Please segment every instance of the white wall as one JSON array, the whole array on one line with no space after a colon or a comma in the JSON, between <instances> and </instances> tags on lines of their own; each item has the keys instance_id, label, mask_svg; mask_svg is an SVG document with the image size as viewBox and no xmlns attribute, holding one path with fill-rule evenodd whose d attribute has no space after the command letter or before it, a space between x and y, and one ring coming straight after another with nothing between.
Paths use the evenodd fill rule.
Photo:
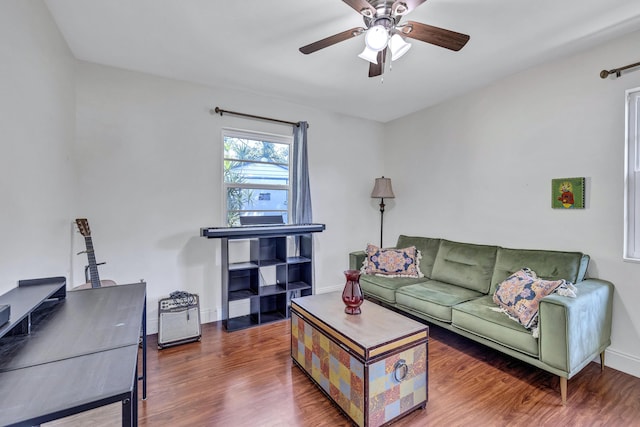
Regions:
<instances>
[{"instance_id":1,"label":"white wall","mask_svg":"<svg viewBox=\"0 0 640 427\"><path fill-rule=\"evenodd\" d=\"M18 285L17 280L53 276L67 276L70 268L70 249L75 178L71 154L72 144L75 137L74 60L51 18L47 9L42 2L3 0L0 4L0 200L2 204L0 227L0 294Z\"/></svg>"},{"instance_id":2,"label":"white wall","mask_svg":"<svg viewBox=\"0 0 640 427\"><path fill-rule=\"evenodd\" d=\"M157 320L157 300L178 289L199 293L205 322L219 319L220 293L219 242L199 237L199 227L222 225L221 162L221 128L230 127L278 133L291 132L290 127L226 116L211 116L208 111L215 106L294 121L309 120L309 145L314 221L325 223L328 229L316 237L316 285L319 292L341 289L345 280L341 272L348 267L348 251L362 248L364 241L375 239L378 217L369 195L374 178L382 174L382 124L346 117L240 91L206 87L78 62L72 56L43 3L8 0L0 3L0 135L0 198L3 204L0 237L0 293L10 290L21 279L59 275L68 278L69 288L84 283L83 269L86 262L84 240L76 231L74 218L88 217L98 262L108 262L100 268L101 278L126 283L143 279L148 282L149 331L154 332Z\"/></svg>"},{"instance_id":3,"label":"white wall","mask_svg":"<svg viewBox=\"0 0 640 427\"><path fill-rule=\"evenodd\" d=\"M394 208L388 210L387 222L388 236L395 238L400 233L441 237L459 241L502 245L509 247L584 251L592 256L588 275L613 281L615 287L612 344L607 353L607 365L640 376L640 311L636 308L640 297L640 265L622 261L623 235L624 93L626 89L640 86L640 72L629 73L618 79L601 80L598 72L638 61L639 32L593 50L520 73L486 88L390 123L385 129L386 137L385 156L390 159L385 167L394 184L396 196ZM551 178L586 176L586 209L566 211L551 209Z\"/></svg>"},{"instance_id":4,"label":"white wall","mask_svg":"<svg viewBox=\"0 0 640 427\"><path fill-rule=\"evenodd\" d=\"M225 126L274 132L287 131L278 125L230 117L210 116L212 106L290 120L308 120L314 221L327 223L327 230L316 238L316 277L318 292L342 288L348 251L362 249L367 241L377 242L379 221L376 200L368 198L375 176L391 176L397 199L387 200L385 244L392 244L400 233L438 236L456 240L519 247L585 251L593 257L589 273L615 283L613 344L607 353L609 366L640 376L640 315L634 306L640 300L639 265L622 262L624 90L640 85L640 73L631 73L618 80L600 80L598 71L637 61L638 32L578 56L534 68L485 89L385 125L338 115L235 90L206 87L74 61L42 2L0 1L0 199L3 203L0 236L0 293L11 289L19 279L56 275L68 276L71 287L84 282L82 275L84 242L74 229L73 218L88 217L99 261L106 261L100 275L122 283L147 280L150 330L155 330L157 300L176 289L200 293L205 322L217 319L220 300L219 243L198 236L199 227L221 225L220 129ZM550 182L553 177L587 176L587 210L559 211L550 209Z\"/></svg>"},{"instance_id":5,"label":"white wall","mask_svg":"<svg viewBox=\"0 0 640 427\"><path fill-rule=\"evenodd\" d=\"M314 222L326 223L326 231L315 236L317 292L342 289L349 251L362 248L367 239L375 239L378 216L369 196L375 177L382 174L382 124L323 112L240 91L213 88L85 63L77 63L77 135L75 153L81 179L77 214L89 218L98 262L107 261L100 269L100 278L125 283L143 279L148 282L149 330L154 330L157 319L157 300L178 289L200 294L204 322L218 320L221 300L220 242L199 237L199 227L223 225L221 154L221 130L226 127L290 134L292 127L230 116L210 115L209 110L215 107L293 121L306 120L310 123L308 137ZM73 283L83 283L82 269L87 258L74 257ZM74 251L81 251L85 242L77 235Z\"/></svg>"}]
</instances>

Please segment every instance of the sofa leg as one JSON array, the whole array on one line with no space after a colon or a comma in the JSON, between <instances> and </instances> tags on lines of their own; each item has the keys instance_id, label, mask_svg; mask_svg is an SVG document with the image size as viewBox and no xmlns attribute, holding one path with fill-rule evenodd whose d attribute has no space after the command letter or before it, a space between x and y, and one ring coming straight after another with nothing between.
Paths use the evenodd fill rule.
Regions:
<instances>
[{"instance_id":1,"label":"sofa leg","mask_svg":"<svg viewBox=\"0 0 640 427\"><path fill-rule=\"evenodd\" d=\"M605 353L603 350L600 354L601 370L602 371L604 371L605 363Z\"/></svg>"},{"instance_id":2,"label":"sofa leg","mask_svg":"<svg viewBox=\"0 0 640 427\"><path fill-rule=\"evenodd\" d=\"M566 405L567 395L567 387L568 379L565 377L560 377L560 389L562 401L562 405L564 406Z\"/></svg>"}]
</instances>

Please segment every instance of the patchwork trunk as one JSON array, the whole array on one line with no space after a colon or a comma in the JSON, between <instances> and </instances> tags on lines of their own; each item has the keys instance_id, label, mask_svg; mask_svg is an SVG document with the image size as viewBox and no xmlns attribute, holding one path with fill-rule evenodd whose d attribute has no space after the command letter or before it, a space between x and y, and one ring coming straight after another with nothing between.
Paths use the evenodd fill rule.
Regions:
<instances>
[{"instance_id":1,"label":"patchwork trunk","mask_svg":"<svg viewBox=\"0 0 640 427\"><path fill-rule=\"evenodd\" d=\"M291 309L291 355L293 360L340 409L347 416L358 426L382 426L418 408L425 408L428 397L427 327L391 311L367 302L362 306L363 314L358 316L336 315L335 309L344 310L338 294L335 298L336 306L325 312L320 309L323 305L306 304L308 299L327 299L324 294L292 300ZM386 336L384 327L374 346L366 344L372 342L370 334L360 341L354 332L361 327L375 334L377 322L382 322L396 331L390 336ZM350 328L350 323L355 323L355 329Z\"/></svg>"}]
</instances>

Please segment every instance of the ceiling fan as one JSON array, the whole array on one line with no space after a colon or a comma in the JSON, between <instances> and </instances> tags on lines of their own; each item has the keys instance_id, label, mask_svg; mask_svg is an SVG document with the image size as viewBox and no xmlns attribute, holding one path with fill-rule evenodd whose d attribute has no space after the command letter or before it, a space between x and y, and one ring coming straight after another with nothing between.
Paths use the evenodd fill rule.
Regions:
<instances>
[{"instance_id":1,"label":"ceiling fan","mask_svg":"<svg viewBox=\"0 0 640 427\"><path fill-rule=\"evenodd\" d=\"M365 47L362 53L358 56L370 62L369 69L369 77L383 75L388 50L393 61L399 58L407 52L411 46L404 38L409 38L418 40L452 50L458 51L470 40L470 36L449 30L412 21L400 22L402 17L427 0L342 0L363 16L365 27L356 27L336 34L299 48L303 54L309 54L365 33Z\"/></svg>"}]
</instances>

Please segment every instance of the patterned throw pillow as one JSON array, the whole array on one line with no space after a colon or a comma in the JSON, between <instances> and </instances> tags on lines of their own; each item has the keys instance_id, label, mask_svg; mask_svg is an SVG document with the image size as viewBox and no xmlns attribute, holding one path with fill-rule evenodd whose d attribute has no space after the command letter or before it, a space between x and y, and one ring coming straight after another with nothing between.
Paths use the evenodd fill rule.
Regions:
<instances>
[{"instance_id":1,"label":"patterned throw pillow","mask_svg":"<svg viewBox=\"0 0 640 427\"><path fill-rule=\"evenodd\" d=\"M540 300L544 297L552 293L559 287L568 284L564 279L553 281L539 279L533 270L525 268L516 272L510 276L504 281L498 285L493 296L493 301L500 306L503 311L526 328L531 329L537 325L539 304Z\"/></svg>"},{"instance_id":2,"label":"patterned throw pillow","mask_svg":"<svg viewBox=\"0 0 640 427\"><path fill-rule=\"evenodd\" d=\"M362 271L365 274L369 274L380 275L390 277L415 277L413 278L424 277L419 268L419 263L421 256L419 251L413 246L401 249L383 249L368 243L366 250L366 257L363 264Z\"/></svg>"}]
</instances>

